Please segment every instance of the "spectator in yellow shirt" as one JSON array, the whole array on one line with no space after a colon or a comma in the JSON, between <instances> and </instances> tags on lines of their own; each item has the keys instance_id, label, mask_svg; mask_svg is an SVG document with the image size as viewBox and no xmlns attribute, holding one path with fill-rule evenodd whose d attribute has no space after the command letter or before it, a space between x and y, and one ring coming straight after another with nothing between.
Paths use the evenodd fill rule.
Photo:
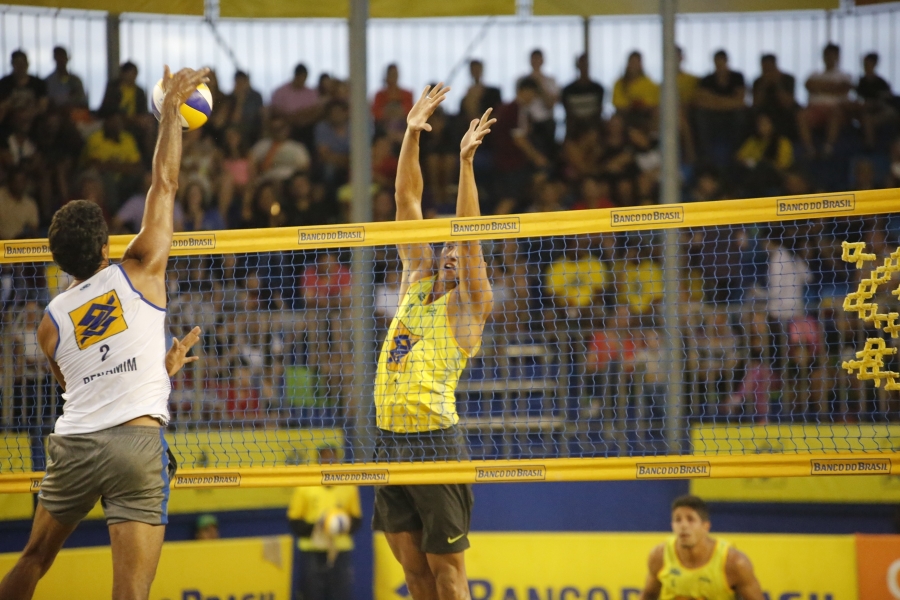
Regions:
<instances>
[{"instance_id":1,"label":"spectator in yellow shirt","mask_svg":"<svg viewBox=\"0 0 900 600\"><path fill-rule=\"evenodd\" d=\"M125 130L122 114L114 113L106 117L102 128L89 136L84 147L84 162L98 171L103 178L108 198L113 209L117 208L122 200L139 182L142 168L140 163L141 157L137 142L132 134Z\"/></svg>"},{"instance_id":2,"label":"spectator in yellow shirt","mask_svg":"<svg viewBox=\"0 0 900 600\"><path fill-rule=\"evenodd\" d=\"M661 267L650 255L652 248L649 243L642 246L637 245L638 238L634 238L627 251L623 269L623 298L628 306L630 316L634 318L653 315L656 307L662 300L664 288L663 272Z\"/></svg>"},{"instance_id":3,"label":"spectator in yellow shirt","mask_svg":"<svg viewBox=\"0 0 900 600\"><path fill-rule=\"evenodd\" d=\"M293 534L297 537L297 551L294 563L293 597L305 600L351 600L353 575L351 555L354 545L352 536L359 528L362 517L358 488L354 486L315 486L296 488L290 502L287 514ZM318 449L319 464L325 465L337 462L336 447L327 445Z\"/></svg>"},{"instance_id":4,"label":"spectator in yellow shirt","mask_svg":"<svg viewBox=\"0 0 900 600\"><path fill-rule=\"evenodd\" d=\"M613 91L613 103L617 111L621 112L630 124L634 124L635 119L654 117L659 105L660 93L659 86L643 73L642 56L640 52L634 51L629 56L623 76L615 83Z\"/></svg>"},{"instance_id":5,"label":"spectator in yellow shirt","mask_svg":"<svg viewBox=\"0 0 900 600\"><path fill-rule=\"evenodd\" d=\"M552 263L547 273L546 285L558 308L565 310L568 318L576 319L584 313L590 313L591 307L603 304L595 300L595 296L602 294L609 282L608 270L589 250L589 237L581 236L566 241L567 247L563 255Z\"/></svg>"},{"instance_id":6,"label":"spectator in yellow shirt","mask_svg":"<svg viewBox=\"0 0 900 600\"><path fill-rule=\"evenodd\" d=\"M793 145L787 137L778 133L770 116L766 113L760 113L756 116L754 133L744 141L735 158L744 168L745 179L744 184L750 194L762 196L776 193L784 174L794 164Z\"/></svg>"}]
</instances>

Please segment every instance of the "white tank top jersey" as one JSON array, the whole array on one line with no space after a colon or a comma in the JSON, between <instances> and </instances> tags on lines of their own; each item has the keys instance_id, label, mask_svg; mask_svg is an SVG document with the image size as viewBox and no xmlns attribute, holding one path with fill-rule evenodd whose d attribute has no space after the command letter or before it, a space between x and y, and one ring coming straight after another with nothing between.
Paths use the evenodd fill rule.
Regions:
<instances>
[{"instance_id":1,"label":"white tank top jersey","mask_svg":"<svg viewBox=\"0 0 900 600\"><path fill-rule=\"evenodd\" d=\"M152 304L136 291L121 265L111 265L78 285L62 293L50 302L47 311L57 328L59 335L54 357L66 382L63 414L56 422L55 433L65 435L90 433L116 426L143 415L149 415L168 423L168 400L171 388L165 365L165 309Z\"/></svg>"}]
</instances>

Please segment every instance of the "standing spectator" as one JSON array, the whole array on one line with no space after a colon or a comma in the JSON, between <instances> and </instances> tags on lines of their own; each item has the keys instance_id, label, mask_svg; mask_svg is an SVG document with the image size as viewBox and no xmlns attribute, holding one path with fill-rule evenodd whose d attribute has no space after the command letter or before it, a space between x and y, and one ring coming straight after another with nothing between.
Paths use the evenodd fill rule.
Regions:
<instances>
[{"instance_id":1,"label":"standing spectator","mask_svg":"<svg viewBox=\"0 0 900 600\"><path fill-rule=\"evenodd\" d=\"M825 143L822 148L822 154L826 159L832 155L835 143L846 120L846 112L849 102L849 93L853 88L851 76L839 68L840 56L840 47L830 42L823 51L824 71L812 74L807 80L806 87L809 93L808 107L800 112L798 121L800 137L809 156L815 157L817 153L813 138L814 131L826 128Z\"/></svg>"},{"instance_id":2,"label":"standing spectator","mask_svg":"<svg viewBox=\"0 0 900 600\"><path fill-rule=\"evenodd\" d=\"M613 90L613 105L626 121L638 125L652 123L656 120L656 115L660 99L660 93L659 86L644 74L641 52L633 51L628 57L625 70L623 76L616 81Z\"/></svg>"},{"instance_id":3,"label":"standing spectator","mask_svg":"<svg viewBox=\"0 0 900 600\"><path fill-rule=\"evenodd\" d=\"M324 194L318 193L313 185L308 174L298 170L285 182L284 195L285 200L284 205L287 226L300 226L323 225L335 222L337 217L337 210L333 203L326 203Z\"/></svg>"},{"instance_id":4,"label":"standing spectator","mask_svg":"<svg viewBox=\"0 0 900 600\"><path fill-rule=\"evenodd\" d=\"M287 514L291 529L297 541L292 599L300 600L351 600L353 579L352 563L353 535L360 527L362 516L358 488L354 486L313 486L296 488L292 495ZM336 449L332 446L323 446L318 449L318 462L322 465L330 465L338 462Z\"/></svg>"},{"instance_id":5,"label":"standing spectator","mask_svg":"<svg viewBox=\"0 0 900 600\"><path fill-rule=\"evenodd\" d=\"M351 298L351 274L349 268L342 264L336 252L326 250L317 254L315 262L304 269L302 277L303 295L307 308L308 365L316 370L328 394L329 400L336 404L345 398L345 370L351 366L349 340L349 326L345 321Z\"/></svg>"},{"instance_id":6,"label":"standing spectator","mask_svg":"<svg viewBox=\"0 0 900 600\"><path fill-rule=\"evenodd\" d=\"M617 187L620 181L633 181L638 174L639 170L636 160L637 149L634 142L636 138L643 142L645 137L635 128L628 126L623 116L617 113L611 117L607 125L606 143L601 158L601 174L609 181L611 186ZM617 204L622 206L621 198L617 198Z\"/></svg>"},{"instance_id":7,"label":"standing spectator","mask_svg":"<svg viewBox=\"0 0 900 600\"><path fill-rule=\"evenodd\" d=\"M142 186L125 201L113 217L110 229L113 234L135 234L140 231L146 199L152 180L150 171L145 171L142 176ZM173 227L175 232L184 231L184 216L181 204L176 202L173 207Z\"/></svg>"},{"instance_id":8,"label":"standing spectator","mask_svg":"<svg viewBox=\"0 0 900 600\"><path fill-rule=\"evenodd\" d=\"M20 238L37 237L39 222L39 214L37 202L26 193L28 182L27 177L24 171L16 169L9 172L6 187L0 187L0 230L0 240L10 240Z\"/></svg>"},{"instance_id":9,"label":"standing spectator","mask_svg":"<svg viewBox=\"0 0 900 600\"><path fill-rule=\"evenodd\" d=\"M376 122L384 121L390 118L402 118L405 122L405 118L413 105L413 97L411 91L399 87L399 71L397 65L393 63L387 66L383 88L376 93L372 108L372 113Z\"/></svg>"},{"instance_id":10,"label":"standing spectator","mask_svg":"<svg viewBox=\"0 0 900 600\"><path fill-rule=\"evenodd\" d=\"M58 46L53 49L53 57L57 67L45 80L49 100L54 106L64 109L87 109L88 102L82 81L79 77L69 72L67 67L69 59L67 51L64 47Z\"/></svg>"},{"instance_id":11,"label":"standing spectator","mask_svg":"<svg viewBox=\"0 0 900 600\"><path fill-rule=\"evenodd\" d=\"M683 155L683 161L687 164L693 164L696 159L696 147L693 130L691 126L691 116L693 109L700 78L683 70L682 65L685 57L682 47L676 47L678 62L678 69L676 77L676 83L679 95L679 132Z\"/></svg>"},{"instance_id":12,"label":"standing spectator","mask_svg":"<svg viewBox=\"0 0 900 600\"><path fill-rule=\"evenodd\" d=\"M308 71L306 66L301 63L296 65L293 79L276 89L273 93L271 101L272 114L283 118L291 125L293 137L308 147L312 147L313 141L313 126L321 118L325 104L328 98L321 98L317 89L307 87Z\"/></svg>"},{"instance_id":13,"label":"standing spectator","mask_svg":"<svg viewBox=\"0 0 900 600\"><path fill-rule=\"evenodd\" d=\"M538 85L532 78L524 78L517 83L516 99L512 102L503 105L497 113L497 122L493 127L495 142L495 157L494 162L497 205L493 209L499 214L511 212L525 200L525 191L534 170L549 167L549 162L546 156L536 148L532 138L531 123L526 110L538 96ZM487 215L491 212L490 208L483 199L482 207Z\"/></svg>"},{"instance_id":14,"label":"standing spectator","mask_svg":"<svg viewBox=\"0 0 900 600\"><path fill-rule=\"evenodd\" d=\"M601 84L590 79L588 58L587 54L581 54L576 60L575 65L579 74L578 78L563 89L562 94L562 102L566 115L566 133L582 128L596 128L601 124L605 89Z\"/></svg>"},{"instance_id":15,"label":"standing spectator","mask_svg":"<svg viewBox=\"0 0 900 600\"><path fill-rule=\"evenodd\" d=\"M715 165L723 167L731 160L743 134L746 108L745 99L746 90L744 78L742 74L729 68L727 52L720 50L714 54L715 70L700 81L695 100L697 112L697 126L701 157Z\"/></svg>"},{"instance_id":16,"label":"standing spectator","mask_svg":"<svg viewBox=\"0 0 900 600\"><path fill-rule=\"evenodd\" d=\"M316 144L318 165L323 180L334 187L338 187L348 181L349 175L350 144L349 135L349 112L347 104L343 101L333 100L325 107L325 118L315 126L314 135Z\"/></svg>"},{"instance_id":17,"label":"standing spectator","mask_svg":"<svg viewBox=\"0 0 900 600\"><path fill-rule=\"evenodd\" d=\"M604 147L601 141L598 127L579 127L577 128L567 128L566 137L562 147L561 158L564 177L568 180L575 181L587 176L595 176L599 174L601 167L601 162L604 152Z\"/></svg>"},{"instance_id":18,"label":"standing spectator","mask_svg":"<svg viewBox=\"0 0 900 600\"><path fill-rule=\"evenodd\" d=\"M14 50L11 55L12 73L0 79L0 125L9 125L9 119L12 113L19 109L26 109L33 110L37 113L43 113L48 106L47 87L45 83L37 77L28 74L29 61L26 54L21 50Z\"/></svg>"},{"instance_id":19,"label":"standing spectator","mask_svg":"<svg viewBox=\"0 0 900 600\"><path fill-rule=\"evenodd\" d=\"M753 111L767 113L771 118L777 132L790 138L795 138L797 131L797 116L798 106L795 96L796 82L794 76L779 70L777 63L777 57L773 54L765 54L760 59L761 75L753 82Z\"/></svg>"},{"instance_id":20,"label":"standing spectator","mask_svg":"<svg viewBox=\"0 0 900 600\"><path fill-rule=\"evenodd\" d=\"M544 60L542 50L534 49L530 56L531 72L518 80L521 81L526 78L530 78L537 83L537 96L528 106L526 111L531 121L533 130L533 137L539 149L549 156L554 156L555 134L555 124L553 116L553 110L560 97L560 90L554 78L542 71Z\"/></svg>"},{"instance_id":21,"label":"standing spectator","mask_svg":"<svg viewBox=\"0 0 900 600\"><path fill-rule=\"evenodd\" d=\"M857 96L862 105L860 117L866 149L874 149L876 141L876 131L880 131L887 124L895 125L897 120L897 111L893 105L894 97L889 83L877 74L875 70L879 61L879 55L873 52L866 55L863 60L864 74L860 78L856 88Z\"/></svg>"},{"instance_id":22,"label":"standing spectator","mask_svg":"<svg viewBox=\"0 0 900 600\"><path fill-rule=\"evenodd\" d=\"M768 271L768 284L767 288L769 324L772 338L771 342L773 350L772 354L778 375L782 376L786 358L788 324L795 319L803 319L806 315L805 307L806 287L812 280L810 269L803 259L785 246L782 241L784 231L776 227L768 237L767 248L769 254Z\"/></svg>"},{"instance_id":23,"label":"standing spectator","mask_svg":"<svg viewBox=\"0 0 900 600\"><path fill-rule=\"evenodd\" d=\"M461 103L460 112L463 118L463 122L467 123L473 119L478 118L489 108L497 109L502 105L500 88L485 85L482 80L484 68L482 61L478 60L473 60L468 64L472 82Z\"/></svg>"},{"instance_id":24,"label":"standing spectator","mask_svg":"<svg viewBox=\"0 0 900 600\"><path fill-rule=\"evenodd\" d=\"M212 204L209 191L198 181L189 181L181 194L184 216L184 226L183 231L191 232L196 231L209 231L222 230L226 228L224 220L218 210Z\"/></svg>"},{"instance_id":25,"label":"standing spectator","mask_svg":"<svg viewBox=\"0 0 900 600\"><path fill-rule=\"evenodd\" d=\"M579 197L572 206L572 210L598 209L607 208L614 208L617 206L611 201L610 187L608 181L592 176L587 176L582 181L580 188L581 192Z\"/></svg>"},{"instance_id":26,"label":"standing spectator","mask_svg":"<svg viewBox=\"0 0 900 600\"><path fill-rule=\"evenodd\" d=\"M232 94L230 95L231 109L230 123L239 127L246 144L253 145L259 138L262 133L263 111L263 102L261 94L251 87L249 74L243 71L237 71L234 76L234 86Z\"/></svg>"},{"instance_id":27,"label":"standing spectator","mask_svg":"<svg viewBox=\"0 0 900 600\"><path fill-rule=\"evenodd\" d=\"M279 189L274 181L263 181L257 186L252 195L245 196L241 224L242 228L260 229L284 226L285 214L281 206L279 195Z\"/></svg>"},{"instance_id":28,"label":"standing spectator","mask_svg":"<svg viewBox=\"0 0 900 600\"><path fill-rule=\"evenodd\" d=\"M290 127L287 121L278 117L273 117L270 122L270 137L263 138L252 147L249 155L254 174L258 174L260 179L281 182L285 180L298 170L308 170L311 162L310 154L305 146L299 142L290 139Z\"/></svg>"},{"instance_id":29,"label":"standing spectator","mask_svg":"<svg viewBox=\"0 0 900 600\"><path fill-rule=\"evenodd\" d=\"M127 120L148 112L148 102L145 90L137 85L138 67L132 62L128 61L121 65L118 78L111 80L107 85L102 103L98 113L102 116L107 116L113 114L122 114Z\"/></svg>"},{"instance_id":30,"label":"standing spectator","mask_svg":"<svg viewBox=\"0 0 900 600\"><path fill-rule=\"evenodd\" d=\"M773 375L770 365L764 358L763 352L758 348L751 348L747 365L744 372L744 376L737 391L728 398L726 409L728 415L739 419L745 422L753 422L764 425L768 419L770 396L773 387Z\"/></svg>"}]
</instances>

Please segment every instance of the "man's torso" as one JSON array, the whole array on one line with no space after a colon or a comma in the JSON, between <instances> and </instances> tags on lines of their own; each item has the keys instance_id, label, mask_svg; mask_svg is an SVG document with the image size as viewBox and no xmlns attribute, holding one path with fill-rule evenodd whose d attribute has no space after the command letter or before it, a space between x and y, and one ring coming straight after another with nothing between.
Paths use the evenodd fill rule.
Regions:
<instances>
[{"instance_id":1,"label":"man's torso","mask_svg":"<svg viewBox=\"0 0 900 600\"><path fill-rule=\"evenodd\" d=\"M703 600L734 600L735 594L729 586L725 572L725 567L730 545L723 540L716 540L716 545L710 560L703 566L691 569L683 566L677 555L676 546L676 538L672 537L665 545L663 566L657 575L662 585L660 600L676 600L680 599Z\"/></svg>"}]
</instances>

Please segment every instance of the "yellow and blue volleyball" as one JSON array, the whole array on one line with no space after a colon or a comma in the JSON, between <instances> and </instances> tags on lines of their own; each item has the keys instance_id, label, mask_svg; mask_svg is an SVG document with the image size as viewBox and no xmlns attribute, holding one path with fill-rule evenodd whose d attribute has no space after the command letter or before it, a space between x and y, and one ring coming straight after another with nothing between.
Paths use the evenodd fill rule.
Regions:
<instances>
[{"instance_id":1,"label":"yellow and blue volleyball","mask_svg":"<svg viewBox=\"0 0 900 600\"><path fill-rule=\"evenodd\" d=\"M338 508L333 508L328 511L324 517L323 521L324 529L326 533L333 536L348 533L350 529L351 520L348 514L344 511Z\"/></svg>"},{"instance_id":2,"label":"yellow and blue volleyball","mask_svg":"<svg viewBox=\"0 0 900 600\"><path fill-rule=\"evenodd\" d=\"M180 106L180 115L183 131L190 131L198 128L206 123L213 108L213 102L210 90L207 85L201 83L186 101ZM162 79L154 86L151 104L153 113L159 120L164 94L162 86Z\"/></svg>"}]
</instances>

